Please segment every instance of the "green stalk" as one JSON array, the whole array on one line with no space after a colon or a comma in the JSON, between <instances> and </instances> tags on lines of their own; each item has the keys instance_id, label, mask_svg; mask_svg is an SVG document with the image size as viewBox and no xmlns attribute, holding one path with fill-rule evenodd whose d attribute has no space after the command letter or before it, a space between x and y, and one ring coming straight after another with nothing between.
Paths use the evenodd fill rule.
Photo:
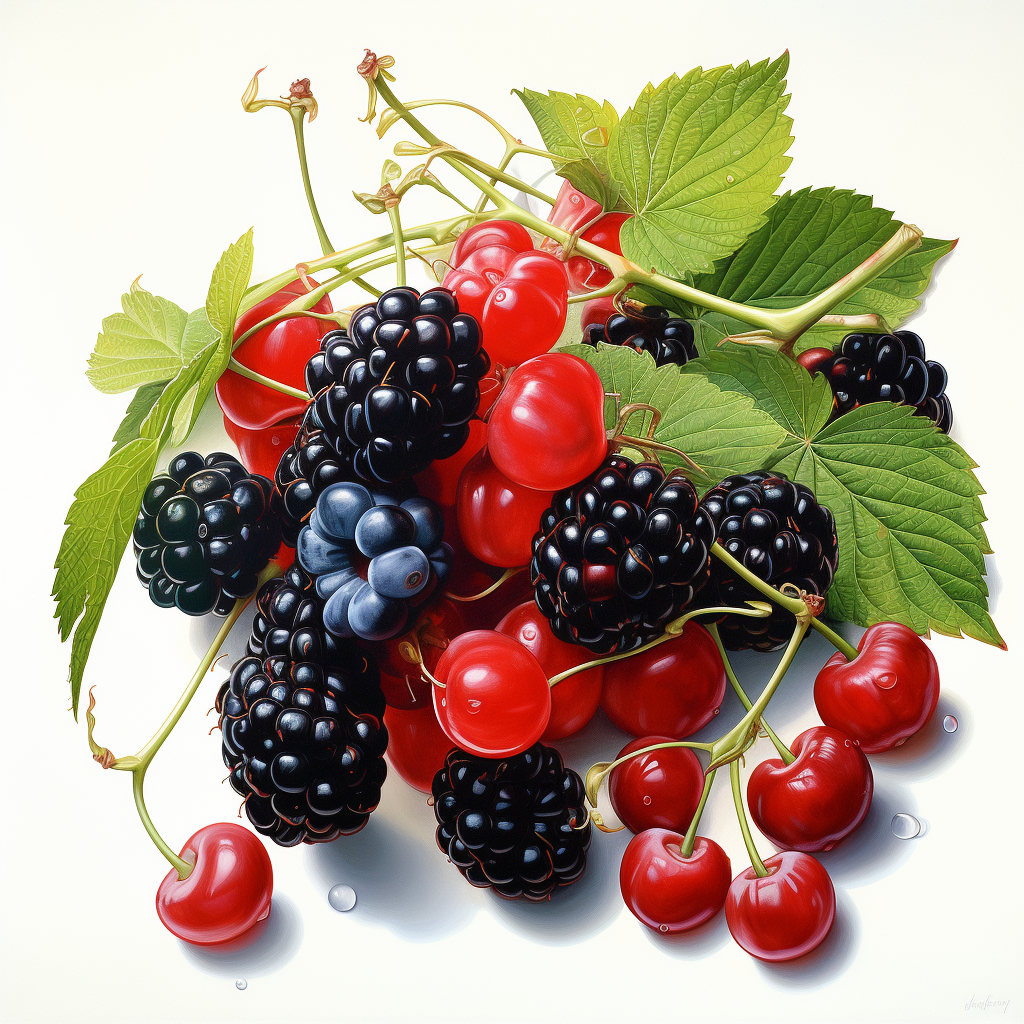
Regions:
<instances>
[{"instance_id":1,"label":"green stalk","mask_svg":"<svg viewBox=\"0 0 1024 1024\"><path fill-rule=\"evenodd\" d=\"M303 106L291 106L289 110L293 125L298 152L303 183L308 205L324 255L332 253L334 249L328 237L317 209L309 176L304 138L304 121L307 111Z\"/></svg>"},{"instance_id":2,"label":"green stalk","mask_svg":"<svg viewBox=\"0 0 1024 1024\"><path fill-rule=\"evenodd\" d=\"M681 854L685 859L692 855L698 827L716 775L716 770L712 770L706 777L701 797L693 817L684 838L684 842L681 848Z\"/></svg>"},{"instance_id":3,"label":"green stalk","mask_svg":"<svg viewBox=\"0 0 1024 1024\"><path fill-rule=\"evenodd\" d=\"M760 877L766 877L769 873L759 855L753 840L749 827L743 803L743 799L740 787L739 764L737 760L733 760L730 764L730 778L734 803L740 828L751 864L756 874Z\"/></svg>"},{"instance_id":4,"label":"green stalk","mask_svg":"<svg viewBox=\"0 0 1024 1024\"><path fill-rule=\"evenodd\" d=\"M307 403L310 399L308 393L267 377L247 367L232 356L229 361L227 368L246 378L278 392Z\"/></svg>"},{"instance_id":5,"label":"green stalk","mask_svg":"<svg viewBox=\"0 0 1024 1024\"><path fill-rule=\"evenodd\" d=\"M813 619L810 626L827 639L846 657L848 661L853 661L858 657L859 651L848 642L840 635L829 627L817 619Z\"/></svg>"},{"instance_id":6,"label":"green stalk","mask_svg":"<svg viewBox=\"0 0 1024 1024\"><path fill-rule=\"evenodd\" d=\"M400 218L399 203L396 201L388 207L388 214L391 222L396 256L397 256L396 281L398 287L405 287L406 281L405 242Z\"/></svg>"}]
</instances>

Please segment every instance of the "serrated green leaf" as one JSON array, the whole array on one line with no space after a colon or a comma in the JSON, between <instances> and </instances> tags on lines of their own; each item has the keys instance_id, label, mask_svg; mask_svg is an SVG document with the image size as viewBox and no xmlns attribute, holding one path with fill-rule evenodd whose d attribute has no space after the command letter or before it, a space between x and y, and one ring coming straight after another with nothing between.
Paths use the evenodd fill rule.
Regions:
<instances>
[{"instance_id":1,"label":"serrated green leaf","mask_svg":"<svg viewBox=\"0 0 1024 1024\"><path fill-rule=\"evenodd\" d=\"M125 416L114 435L111 455L131 441L140 436L139 432L142 424L148 416L153 406L159 398L167 382L162 381L143 385L137 390L128 407Z\"/></svg>"},{"instance_id":2,"label":"serrated green leaf","mask_svg":"<svg viewBox=\"0 0 1024 1024\"><path fill-rule=\"evenodd\" d=\"M182 364L188 363L195 354L219 337L219 333L211 324L204 308L189 312L182 340L181 348Z\"/></svg>"},{"instance_id":3,"label":"serrated green leaf","mask_svg":"<svg viewBox=\"0 0 1024 1024\"><path fill-rule=\"evenodd\" d=\"M657 367L651 356L626 347L603 344L597 347L586 345L569 346L560 350L589 362L599 374L607 392L619 394L619 409L634 403L651 405L662 415L653 435L654 440L683 452L701 468L699 475L679 456L667 451L657 453L667 470L682 468L699 486L706 487L733 473L745 472L763 465L784 438L783 430L769 415L755 408L751 398L725 391L697 375L683 375L675 364ZM650 413L636 414L627 423L628 435L645 437L652 418ZM614 409L610 401L605 412L609 428L615 425Z\"/></svg>"},{"instance_id":4,"label":"serrated green leaf","mask_svg":"<svg viewBox=\"0 0 1024 1024\"><path fill-rule=\"evenodd\" d=\"M555 163L556 172L607 210L616 209L619 189L610 172L608 160L608 143L618 118L615 108L607 101L600 103L582 94L574 95L553 91L546 94L528 89L512 90L521 99L537 126L547 150L556 155L569 158L569 162L559 161Z\"/></svg>"},{"instance_id":5,"label":"serrated green leaf","mask_svg":"<svg viewBox=\"0 0 1024 1024\"><path fill-rule=\"evenodd\" d=\"M252 268L253 259L252 228L224 252L213 273L206 304L206 312L211 326L222 335L229 338L233 330L238 308L247 287Z\"/></svg>"},{"instance_id":6,"label":"serrated green leaf","mask_svg":"<svg viewBox=\"0 0 1024 1024\"><path fill-rule=\"evenodd\" d=\"M621 187L621 199L634 214L619 230L623 254L640 265L679 278L696 271L710 271L714 261L735 251L762 223L789 162L792 120L784 113L790 97L785 93L788 52L777 60L709 70L695 69L682 78L673 75L656 88L649 84L613 130L608 150L610 172Z\"/></svg>"}]
</instances>

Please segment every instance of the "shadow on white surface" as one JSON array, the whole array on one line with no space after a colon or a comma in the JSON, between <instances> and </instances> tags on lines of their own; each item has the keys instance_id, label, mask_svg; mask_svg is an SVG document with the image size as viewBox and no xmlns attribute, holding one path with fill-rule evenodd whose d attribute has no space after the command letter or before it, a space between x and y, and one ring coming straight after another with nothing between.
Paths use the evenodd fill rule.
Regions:
<instances>
[{"instance_id":1,"label":"shadow on white surface","mask_svg":"<svg viewBox=\"0 0 1024 1024\"><path fill-rule=\"evenodd\" d=\"M986 582L989 589L989 611L993 617L998 613L998 601L1003 589L1003 580L995 556L990 555L985 558Z\"/></svg>"},{"instance_id":2,"label":"shadow on white surface","mask_svg":"<svg viewBox=\"0 0 1024 1024\"><path fill-rule=\"evenodd\" d=\"M228 656L221 663L228 669L246 653L246 646L250 635L255 605L251 603L235 624L221 649L220 656ZM220 616L206 615L193 619L190 625L189 634L190 644L198 657L203 657L209 649L217 633L225 622Z\"/></svg>"},{"instance_id":3,"label":"shadow on white surface","mask_svg":"<svg viewBox=\"0 0 1024 1024\"><path fill-rule=\"evenodd\" d=\"M272 899L271 912L266 920L258 924L248 933L233 942L214 947L201 947L179 941L179 946L185 958L200 970L213 975L247 980L273 974L292 960L302 943L304 927L298 908L288 897L275 893Z\"/></svg>"},{"instance_id":4,"label":"shadow on white surface","mask_svg":"<svg viewBox=\"0 0 1024 1024\"><path fill-rule=\"evenodd\" d=\"M714 918L697 928L687 932L674 935L664 935L637 922L637 927L641 928L650 942L662 953L680 960L701 960L713 955L731 941L730 935L724 913L718 913Z\"/></svg>"},{"instance_id":5,"label":"shadow on white surface","mask_svg":"<svg viewBox=\"0 0 1024 1024\"><path fill-rule=\"evenodd\" d=\"M968 749L973 731L973 716L967 703L954 692L942 691L934 715L921 731L909 739L901 747L868 756L877 780L880 774L910 780L923 780L943 773ZM943 721L950 716L957 720L954 732L947 732Z\"/></svg>"}]
</instances>

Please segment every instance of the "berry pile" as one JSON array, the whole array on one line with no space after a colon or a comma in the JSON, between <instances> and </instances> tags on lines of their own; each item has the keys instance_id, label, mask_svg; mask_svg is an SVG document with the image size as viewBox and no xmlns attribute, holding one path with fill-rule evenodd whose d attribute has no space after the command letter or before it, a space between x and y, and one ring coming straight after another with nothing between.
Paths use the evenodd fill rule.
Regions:
<instances>
[{"instance_id":1,"label":"berry pile","mask_svg":"<svg viewBox=\"0 0 1024 1024\"><path fill-rule=\"evenodd\" d=\"M438 846L473 886L492 889L504 898L540 901L549 898L554 889L574 882L583 875L592 831L584 801L584 786L578 774L564 766L558 751L538 743L517 755L501 760L478 758L455 747L447 754L444 767L435 776L432 787Z\"/></svg>"},{"instance_id":2,"label":"berry pile","mask_svg":"<svg viewBox=\"0 0 1024 1024\"><path fill-rule=\"evenodd\" d=\"M628 313L614 312L602 323L584 325L582 342L595 346L601 343L626 346L651 355L659 366L670 363L682 366L697 356L693 326L684 319L673 317L665 307L650 305L637 310L631 309Z\"/></svg>"},{"instance_id":3,"label":"berry pile","mask_svg":"<svg viewBox=\"0 0 1024 1024\"><path fill-rule=\"evenodd\" d=\"M232 456L217 452L205 457L195 452L185 452L173 458L166 473L155 477L145 490L133 532L138 578L148 589L153 602L161 607L177 607L189 615L228 614L237 599L249 597L256 591L258 576L281 546L281 524L271 508L271 482L263 476L252 475Z\"/></svg>"},{"instance_id":4,"label":"berry pile","mask_svg":"<svg viewBox=\"0 0 1024 1024\"><path fill-rule=\"evenodd\" d=\"M623 455L610 455L595 473L574 486L558 493L542 516L539 532L534 539L530 575L536 589L536 600L558 638L603 653L628 650L660 634L665 624L691 603L710 575L709 549L715 537L711 520L697 515L698 499L693 485L678 472L666 476L660 467L647 463L635 464Z\"/></svg>"}]
</instances>

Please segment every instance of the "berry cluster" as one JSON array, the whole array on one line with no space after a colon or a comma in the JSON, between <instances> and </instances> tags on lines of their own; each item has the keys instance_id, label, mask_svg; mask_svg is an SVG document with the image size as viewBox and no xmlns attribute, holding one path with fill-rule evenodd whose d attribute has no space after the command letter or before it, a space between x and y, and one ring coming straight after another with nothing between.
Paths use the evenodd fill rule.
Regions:
<instances>
[{"instance_id":1,"label":"berry cluster","mask_svg":"<svg viewBox=\"0 0 1024 1024\"><path fill-rule=\"evenodd\" d=\"M443 768L434 776L432 790L439 848L474 886L493 889L503 898L539 901L549 898L555 888L571 884L583 875L592 831L585 805L583 784L577 772L565 768L558 751L538 743L517 755L501 760L479 758L456 748L449 751Z\"/></svg>"},{"instance_id":2,"label":"berry cluster","mask_svg":"<svg viewBox=\"0 0 1024 1024\"><path fill-rule=\"evenodd\" d=\"M665 307L651 305L612 314L603 323L584 325L583 342L595 346L601 343L626 346L651 355L659 366L670 363L682 366L697 356L692 325L684 319L673 317Z\"/></svg>"}]
</instances>

